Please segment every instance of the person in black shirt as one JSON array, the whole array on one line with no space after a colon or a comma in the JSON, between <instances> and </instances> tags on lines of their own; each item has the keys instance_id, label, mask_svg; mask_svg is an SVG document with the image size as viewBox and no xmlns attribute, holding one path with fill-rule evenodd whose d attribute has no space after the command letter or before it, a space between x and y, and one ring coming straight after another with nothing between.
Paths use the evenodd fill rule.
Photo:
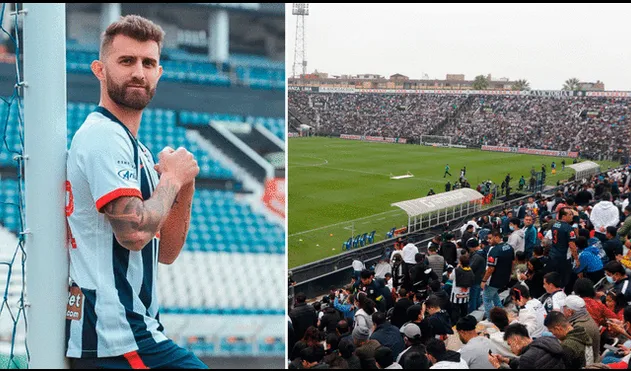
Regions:
<instances>
[{"instance_id":1,"label":"person in black shirt","mask_svg":"<svg viewBox=\"0 0 631 371\"><path fill-rule=\"evenodd\" d=\"M431 280L438 280L439 278L433 270L429 266L426 262L424 254L418 253L415 256L416 265L410 269L410 277L412 284L414 292L423 300L428 296L428 286Z\"/></svg>"},{"instance_id":2,"label":"person in black shirt","mask_svg":"<svg viewBox=\"0 0 631 371\"><path fill-rule=\"evenodd\" d=\"M467 241L472 238L474 237L474 228L473 224L468 224L466 227L465 232L462 234L461 241L464 247L465 246L466 246Z\"/></svg>"},{"instance_id":3,"label":"person in black shirt","mask_svg":"<svg viewBox=\"0 0 631 371\"><path fill-rule=\"evenodd\" d=\"M407 316L406 312L408 308L414 304L407 296L408 295L407 290L402 288L398 292L398 298L394 306L390 320L391 324L399 328L401 328L407 321Z\"/></svg>"},{"instance_id":4,"label":"person in black shirt","mask_svg":"<svg viewBox=\"0 0 631 371\"><path fill-rule=\"evenodd\" d=\"M482 250L478 240L474 238L466 243L470 253L470 266L475 276L474 282L470 289L469 313L470 313L477 309L482 305L480 285L486 269L486 262L487 256L486 252Z\"/></svg>"},{"instance_id":5,"label":"person in black shirt","mask_svg":"<svg viewBox=\"0 0 631 371\"><path fill-rule=\"evenodd\" d=\"M444 257L446 263L453 266L457 265L457 246L453 241L454 235L448 232L445 236L445 241L441 247L440 255Z\"/></svg>"},{"instance_id":6,"label":"person in black shirt","mask_svg":"<svg viewBox=\"0 0 631 371\"><path fill-rule=\"evenodd\" d=\"M377 281L373 279L373 273L369 270L364 269L361 273L361 282L359 286L359 291L366 293L368 297L376 303L376 307L383 312L387 311L385 299L383 293L382 287Z\"/></svg>"},{"instance_id":7,"label":"person in black shirt","mask_svg":"<svg viewBox=\"0 0 631 371\"><path fill-rule=\"evenodd\" d=\"M445 191L447 192L451 191L451 186L452 188L450 181L447 181L446 185L445 186Z\"/></svg>"},{"instance_id":8,"label":"person in black shirt","mask_svg":"<svg viewBox=\"0 0 631 371\"><path fill-rule=\"evenodd\" d=\"M617 229L611 225L606 228L606 237L607 241L603 245L603 249L606 253L609 261L616 261L616 256L623 255L623 246L621 241L617 234Z\"/></svg>"},{"instance_id":9,"label":"person in black shirt","mask_svg":"<svg viewBox=\"0 0 631 371\"><path fill-rule=\"evenodd\" d=\"M564 287L568 284L571 277L572 269L572 264L568 257L568 248L578 269L580 265L576 243L577 233L569 223L573 223L573 213L571 209L567 208L561 208L558 215L558 220L551 226L552 236L552 246L549 253L549 264L548 262L549 271L556 271L561 275L562 279L561 285Z\"/></svg>"},{"instance_id":10,"label":"person in black shirt","mask_svg":"<svg viewBox=\"0 0 631 371\"><path fill-rule=\"evenodd\" d=\"M499 295L499 291L504 289L509 282L512 274L515 256L513 247L503 242L502 234L497 230L493 230L491 240L492 245L488 253L487 262L487 268L480 287L483 291L483 298L486 318L488 318L490 310L494 307L503 307Z\"/></svg>"}]
</instances>

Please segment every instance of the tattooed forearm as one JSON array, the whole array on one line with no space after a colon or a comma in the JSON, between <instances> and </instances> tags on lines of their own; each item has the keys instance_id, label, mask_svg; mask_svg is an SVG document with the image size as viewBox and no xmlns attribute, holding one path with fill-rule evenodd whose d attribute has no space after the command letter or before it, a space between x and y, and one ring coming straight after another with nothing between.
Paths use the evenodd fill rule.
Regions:
<instances>
[{"instance_id":1,"label":"tattooed forearm","mask_svg":"<svg viewBox=\"0 0 631 371\"><path fill-rule=\"evenodd\" d=\"M136 251L142 249L159 231L169 214L170 209L173 204L179 190L178 187L167 179L161 181L150 199L145 201L135 197L121 197L107 204L102 210L111 224L115 235L119 243L128 249Z\"/></svg>"},{"instance_id":2,"label":"tattooed forearm","mask_svg":"<svg viewBox=\"0 0 631 371\"><path fill-rule=\"evenodd\" d=\"M159 261L164 264L170 264L176 259L185 243L190 224L192 205L192 201L194 196L195 186L193 182L182 188L179 192L167 219L160 232L161 236Z\"/></svg>"}]
</instances>

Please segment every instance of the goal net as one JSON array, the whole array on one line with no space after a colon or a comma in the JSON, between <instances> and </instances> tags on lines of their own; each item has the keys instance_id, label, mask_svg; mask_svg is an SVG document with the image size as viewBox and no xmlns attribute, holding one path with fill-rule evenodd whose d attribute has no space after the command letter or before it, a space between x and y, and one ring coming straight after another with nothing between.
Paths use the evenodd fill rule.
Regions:
<instances>
[{"instance_id":1,"label":"goal net","mask_svg":"<svg viewBox=\"0 0 631 371\"><path fill-rule=\"evenodd\" d=\"M452 137L450 136L425 135L422 135L420 139L420 143L425 145L436 146L443 146L447 147L451 145L452 141Z\"/></svg>"}]
</instances>

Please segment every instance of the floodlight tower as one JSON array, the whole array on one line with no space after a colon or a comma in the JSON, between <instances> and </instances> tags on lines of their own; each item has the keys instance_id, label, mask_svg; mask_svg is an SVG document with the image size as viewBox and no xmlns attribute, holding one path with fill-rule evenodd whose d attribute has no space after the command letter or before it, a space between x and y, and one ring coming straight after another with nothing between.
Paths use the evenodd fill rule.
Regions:
<instances>
[{"instance_id":1,"label":"floodlight tower","mask_svg":"<svg viewBox=\"0 0 631 371\"><path fill-rule=\"evenodd\" d=\"M307 62L305 58L305 16L309 15L309 3L293 3L292 15L296 15L297 16L294 60L292 71L292 77L297 77L296 73L303 75L306 74L306 70Z\"/></svg>"}]
</instances>

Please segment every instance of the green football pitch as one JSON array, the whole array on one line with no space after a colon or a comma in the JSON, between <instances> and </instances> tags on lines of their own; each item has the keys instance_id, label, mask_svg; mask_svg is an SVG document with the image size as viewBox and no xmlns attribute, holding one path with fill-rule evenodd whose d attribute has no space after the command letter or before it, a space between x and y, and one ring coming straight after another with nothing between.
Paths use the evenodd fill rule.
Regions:
<instances>
[{"instance_id":1,"label":"green football pitch","mask_svg":"<svg viewBox=\"0 0 631 371\"><path fill-rule=\"evenodd\" d=\"M461 149L382 143L370 143L340 139L318 138L293 138L289 140L288 161L288 259L290 268L322 259L343 252L342 245L350 236L375 231L375 242L385 239L385 234L393 228L407 225L407 217L404 211L390 205L393 203L426 196L431 187L436 193L444 192L447 180L453 182L458 180L461 168L466 165L466 177L474 188L484 180L490 179L499 186L508 172L513 179L511 183L513 191L517 191L518 181L522 174L528 181L533 165L538 172L544 163L547 168L546 183L553 185L560 179L568 179L574 171L566 167L565 171L561 171L562 158ZM410 178L394 180L390 176L404 175L409 172L414 176ZM557 163L557 175L550 175L552 160ZM602 170L617 165L611 162L601 162ZM449 164L451 176L443 177L446 164ZM572 159L566 159L567 166L572 163Z\"/></svg>"}]
</instances>

